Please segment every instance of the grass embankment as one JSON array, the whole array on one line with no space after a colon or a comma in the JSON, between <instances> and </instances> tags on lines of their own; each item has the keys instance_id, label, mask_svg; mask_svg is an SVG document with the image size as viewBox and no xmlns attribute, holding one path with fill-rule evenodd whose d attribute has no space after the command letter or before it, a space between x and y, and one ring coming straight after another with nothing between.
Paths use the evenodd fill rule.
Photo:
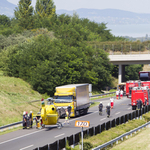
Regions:
<instances>
[{"instance_id":1,"label":"grass embankment","mask_svg":"<svg viewBox=\"0 0 150 150\"><path fill-rule=\"evenodd\" d=\"M10 77L3 76L3 72L1 70L0 73L0 107L1 105L0 112L0 126L8 124L15 122L21 121L22 119L22 115L23 111L25 111L30 112L32 109L33 113L37 113L37 111L39 111L40 106L40 102L28 103L29 102L33 100L40 100L42 97L42 95L32 89L30 85L24 81L18 78Z\"/></svg>"},{"instance_id":2,"label":"grass embankment","mask_svg":"<svg viewBox=\"0 0 150 150\"><path fill-rule=\"evenodd\" d=\"M103 133L98 134L95 136L90 137L86 137L84 140L84 150L89 150L93 148L103 144L125 133L144 124L148 121L150 121L150 113L148 113L143 115L143 119L141 120L131 120L124 124L122 124L113 128L110 129L102 132ZM150 134L144 130L143 129L143 133L142 131L137 134L134 135L133 138L129 138L129 140L127 140L126 138L126 143L119 141L119 146L118 144L115 148L114 146L114 150L120 150L124 149L127 150L127 149L131 150L137 148L135 149L141 148L141 150L142 150L142 144L144 147L143 149L149 149L150 145L149 142L148 137L150 137ZM72 147L72 150L79 150L79 145L78 145L73 149ZM142 135L142 142L141 140L140 135ZM109 149L111 149L111 147L106 147ZM145 129L148 131L150 130L150 129ZM146 141L147 145L145 143ZM138 142L138 146L137 144ZM136 136L137 135L139 136ZM134 138L136 139L133 139ZM129 141L129 144L128 142ZM120 144L121 143L123 144Z\"/></svg>"}]
</instances>

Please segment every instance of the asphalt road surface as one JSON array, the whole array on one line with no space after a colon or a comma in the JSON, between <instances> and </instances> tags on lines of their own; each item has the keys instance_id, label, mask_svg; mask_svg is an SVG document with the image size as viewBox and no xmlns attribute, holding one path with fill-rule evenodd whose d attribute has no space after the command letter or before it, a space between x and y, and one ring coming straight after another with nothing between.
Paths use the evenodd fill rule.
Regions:
<instances>
[{"instance_id":1,"label":"asphalt road surface","mask_svg":"<svg viewBox=\"0 0 150 150\"><path fill-rule=\"evenodd\" d=\"M94 100L99 102L102 101L104 106L103 112L103 116L99 116L98 110L98 106L92 107L89 109L88 114L79 117L73 118L70 119L70 125L66 125L61 129L59 129L55 126L47 126L43 129L37 129L34 127L31 129L23 129L16 131L3 135L0 136L0 150L29 150L33 149L37 147L41 147L47 144L50 144L58 140L71 135L77 133L81 131L81 128L77 127L75 127L75 120L90 121L90 128L98 125L113 119L121 116L128 113L132 112L132 109L130 105L131 101L131 100L125 97L122 98L124 99L115 100L114 103L114 107L111 111L110 118L107 118L106 109L106 105L110 102L110 98L106 98L97 100ZM60 122L64 123L65 119L60 119Z\"/></svg>"}]
</instances>

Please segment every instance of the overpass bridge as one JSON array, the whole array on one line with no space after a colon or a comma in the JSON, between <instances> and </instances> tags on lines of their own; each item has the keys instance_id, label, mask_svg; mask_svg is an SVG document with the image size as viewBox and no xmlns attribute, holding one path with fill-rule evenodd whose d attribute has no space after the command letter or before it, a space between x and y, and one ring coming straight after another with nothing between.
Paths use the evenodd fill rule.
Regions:
<instances>
[{"instance_id":1,"label":"overpass bridge","mask_svg":"<svg viewBox=\"0 0 150 150\"><path fill-rule=\"evenodd\" d=\"M115 65L119 65L118 78L118 83L120 83L124 80L124 76L123 76L125 73L125 65L138 64L150 64L150 56L149 52L148 54L144 54L140 53L142 54L127 54L115 55L111 54L113 55L109 55L110 62Z\"/></svg>"}]
</instances>

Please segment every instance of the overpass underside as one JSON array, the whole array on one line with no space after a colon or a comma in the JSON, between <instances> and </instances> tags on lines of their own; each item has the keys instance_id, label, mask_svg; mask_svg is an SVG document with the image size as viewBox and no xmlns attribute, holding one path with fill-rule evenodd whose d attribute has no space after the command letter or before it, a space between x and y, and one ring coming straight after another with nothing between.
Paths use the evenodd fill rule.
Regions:
<instances>
[{"instance_id":1,"label":"overpass underside","mask_svg":"<svg viewBox=\"0 0 150 150\"><path fill-rule=\"evenodd\" d=\"M118 78L118 83L124 82L125 80L125 65L141 64L150 64L150 54L135 54L133 55L109 55L110 62L115 65L119 65Z\"/></svg>"}]
</instances>

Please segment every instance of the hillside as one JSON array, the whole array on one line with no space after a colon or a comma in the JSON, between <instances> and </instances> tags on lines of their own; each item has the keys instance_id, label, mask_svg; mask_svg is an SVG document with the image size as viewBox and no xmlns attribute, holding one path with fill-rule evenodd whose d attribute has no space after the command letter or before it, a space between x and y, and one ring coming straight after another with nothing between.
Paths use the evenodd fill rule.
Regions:
<instances>
[{"instance_id":1,"label":"hillside","mask_svg":"<svg viewBox=\"0 0 150 150\"><path fill-rule=\"evenodd\" d=\"M43 97L37 92L32 90L30 85L24 81L18 78L10 77L3 76L3 72L0 71L0 107L1 105L0 112L0 126L8 124L14 122L21 121L22 119L22 115L23 111L25 111L30 112L32 109L33 113L34 113L38 112L40 108L40 102L28 103L30 101L35 100L39 100Z\"/></svg>"},{"instance_id":2,"label":"hillside","mask_svg":"<svg viewBox=\"0 0 150 150\"><path fill-rule=\"evenodd\" d=\"M62 10L58 10L56 11L59 15L64 13L69 15L73 15L73 13L77 13L78 14L80 18L87 18L93 21L100 23L102 22L110 24L149 24L150 22L150 14L135 13L133 12L121 10L115 9L88 9L82 8L72 11Z\"/></svg>"}]
</instances>

